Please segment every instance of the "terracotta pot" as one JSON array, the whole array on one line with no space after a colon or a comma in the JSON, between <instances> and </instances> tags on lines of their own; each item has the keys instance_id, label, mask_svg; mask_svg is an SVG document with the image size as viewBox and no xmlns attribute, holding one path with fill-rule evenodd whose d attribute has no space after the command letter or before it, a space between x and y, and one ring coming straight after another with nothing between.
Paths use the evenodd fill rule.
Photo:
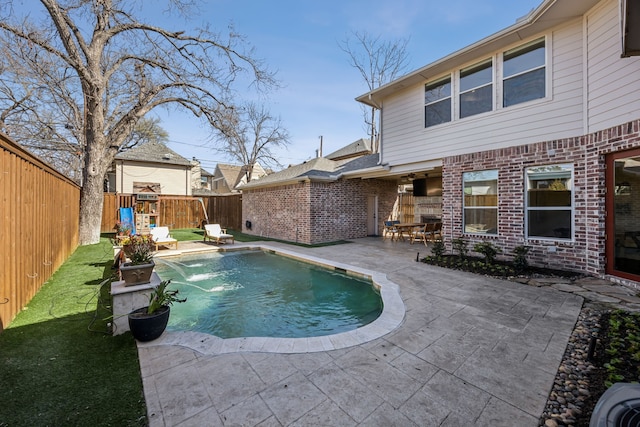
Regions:
<instances>
[{"instance_id":1,"label":"terracotta pot","mask_svg":"<svg viewBox=\"0 0 640 427\"><path fill-rule=\"evenodd\" d=\"M125 282L125 286L131 286L145 284L150 283L150 280L155 264L153 261L148 264L142 264L134 265L130 263L123 263L120 267L121 277Z\"/></svg>"},{"instance_id":2,"label":"terracotta pot","mask_svg":"<svg viewBox=\"0 0 640 427\"><path fill-rule=\"evenodd\" d=\"M143 307L132 311L128 316L129 327L132 334L136 340L145 342L156 339L162 335L168 323L170 312L170 306L163 306L153 314L147 314L148 307Z\"/></svg>"}]
</instances>

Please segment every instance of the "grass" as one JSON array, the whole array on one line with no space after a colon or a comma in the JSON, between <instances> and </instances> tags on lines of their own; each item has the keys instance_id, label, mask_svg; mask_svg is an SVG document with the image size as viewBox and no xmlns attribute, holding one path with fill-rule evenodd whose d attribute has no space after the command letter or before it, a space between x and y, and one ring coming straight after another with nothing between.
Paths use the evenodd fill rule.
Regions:
<instances>
[{"instance_id":1,"label":"grass","mask_svg":"<svg viewBox=\"0 0 640 427\"><path fill-rule=\"evenodd\" d=\"M135 342L129 333L114 337L109 334L107 325L110 308L109 286L111 281L112 249L108 238L102 238L99 244L79 247L41 289L0 336L0 376L3 386L0 395L0 426L87 426L143 426L147 424L142 385Z\"/></svg>"},{"instance_id":2,"label":"grass","mask_svg":"<svg viewBox=\"0 0 640 427\"><path fill-rule=\"evenodd\" d=\"M29 303L0 335L0 378L3 386L0 395L0 427L19 426L147 426L146 411L136 345L130 333L112 337L108 325L111 310L110 283L114 280L112 243L110 234L103 236L99 244L80 247L42 287ZM172 236L180 241L203 240L203 231L197 228L172 230ZM238 242L274 240L230 230Z\"/></svg>"}]
</instances>

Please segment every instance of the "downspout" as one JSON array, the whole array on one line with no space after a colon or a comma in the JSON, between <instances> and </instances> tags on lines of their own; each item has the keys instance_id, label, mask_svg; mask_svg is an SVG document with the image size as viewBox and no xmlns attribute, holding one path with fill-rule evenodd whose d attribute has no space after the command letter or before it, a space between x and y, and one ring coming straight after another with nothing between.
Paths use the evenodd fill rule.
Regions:
<instances>
[{"instance_id":1,"label":"downspout","mask_svg":"<svg viewBox=\"0 0 640 427\"><path fill-rule=\"evenodd\" d=\"M124 193L123 188L124 190L124 160L121 160L120 163L120 194L122 194Z\"/></svg>"},{"instance_id":2,"label":"downspout","mask_svg":"<svg viewBox=\"0 0 640 427\"><path fill-rule=\"evenodd\" d=\"M369 102L372 106L380 111L380 124L379 122L380 129L380 133L379 131L380 138L377 145L378 147L377 153L379 157L377 165L382 165L382 145L383 123L382 116L383 114L382 105L375 102L371 93L369 93L368 98ZM371 146L373 147L375 135L372 135Z\"/></svg>"}]
</instances>

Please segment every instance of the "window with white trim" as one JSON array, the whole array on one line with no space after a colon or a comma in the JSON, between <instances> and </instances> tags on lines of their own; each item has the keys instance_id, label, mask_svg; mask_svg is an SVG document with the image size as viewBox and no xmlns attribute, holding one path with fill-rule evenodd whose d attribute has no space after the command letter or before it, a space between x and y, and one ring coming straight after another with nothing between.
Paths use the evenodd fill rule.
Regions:
<instances>
[{"instance_id":1,"label":"window with white trim","mask_svg":"<svg viewBox=\"0 0 640 427\"><path fill-rule=\"evenodd\" d=\"M428 127L451 121L451 78L447 76L447 78L425 85L425 127Z\"/></svg>"},{"instance_id":2,"label":"window with white trim","mask_svg":"<svg viewBox=\"0 0 640 427\"><path fill-rule=\"evenodd\" d=\"M547 93L547 67L546 38L542 37L491 57L467 67L450 73L447 77L425 84L425 128L501 108L505 108L538 99L545 98Z\"/></svg>"},{"instance_id":3,"label":"window with white trim","mask_svg":"<svg viewBox=\"0 0 640 427\"><path fill-rule=\"evenodd\" d=\"M498 170L484 170L463 173L463 229L465 233L473 233L497 235L498 226Z\"/></svg>"},{"instance_id":4,"label":"window with white trim","mask_svg":"<svg viewBox=\"0 0 640 427\"><path fill-rule=\"evenodd\" d=\"M460 111L459 116L462 118L493 110L493 67L492 58L467 68L460 70L460 84L459 105Z\"/></svg>"},{"instance_id":5,"label":"window with white trim","mask_svg":"<svg viewBox=\"0 0 640 427\"><path fill-rule=\"evenodd\" d=\"M542 38L510 50L503 53L503 107L507 107L532 100L546 97L546 64L545 39Z\"/></svg>"},{"instance_id":6,"label":"window with white trim","mask_svg":"<svg viewBox=\"0 0 640 427\"><path fill-rule=\"evenodd\" d=\"M574 208L573 185L573 174L574 168L572 164L558 164L544 166L530 167L525 170L526 188L526 238L545 238L557 240L571 240L573 235L573 214Z\"/></svg>"}]
</instances>

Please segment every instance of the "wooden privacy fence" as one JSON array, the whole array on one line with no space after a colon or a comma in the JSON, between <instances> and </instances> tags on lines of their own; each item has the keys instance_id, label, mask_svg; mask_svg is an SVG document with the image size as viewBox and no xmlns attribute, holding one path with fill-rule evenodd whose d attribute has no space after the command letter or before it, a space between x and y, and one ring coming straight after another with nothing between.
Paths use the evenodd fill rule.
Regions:
<instances>
[{"instance_id":1,"label":"wooden privacy fence","mask_svg":"<svg viewBox=\"0 0 640 427\"><path fill-rule=\"evenodd\" d=\"M397 219L405 223L410 223L414 222L414 198L412 194L413 193L403 192L398 194L398 210Z\"/></svg>"},{"instance_id":2,"label":"wooden privacy fence","mask_svg":"<svg viewBox=\"0 0 640 427\"><path fill-rule=\"evenodd\" d=\"M0 133L0 196L2 200L0 211L0 283L0 332L10 323L18 312L24 307L48 279L73 252L77 248L79 236L79 211L80 189L77 185L35 157L4 135Z\"/></svg>"},{"instance_id":3,"label":"wooden privacy fence","mask_svg":"<svg viewBox=\"0 0 640 427\"><path fill-rule=\"evenodd\" d=\"M177 196L163 195L159 196L157 205L158 211L158 224L162 226L168 226L173 229L186 228L199 228L208 219L210 223L219 223L224 227L241 231L242 211L242 201L240 193L231 195L207 196ZM134 195L126 194L105 193L101 227L101 232L106 233L114 231L114 226L118 220L118 208L123 207L135 207L136 199Z\"/></svg>"}]
</instances>

